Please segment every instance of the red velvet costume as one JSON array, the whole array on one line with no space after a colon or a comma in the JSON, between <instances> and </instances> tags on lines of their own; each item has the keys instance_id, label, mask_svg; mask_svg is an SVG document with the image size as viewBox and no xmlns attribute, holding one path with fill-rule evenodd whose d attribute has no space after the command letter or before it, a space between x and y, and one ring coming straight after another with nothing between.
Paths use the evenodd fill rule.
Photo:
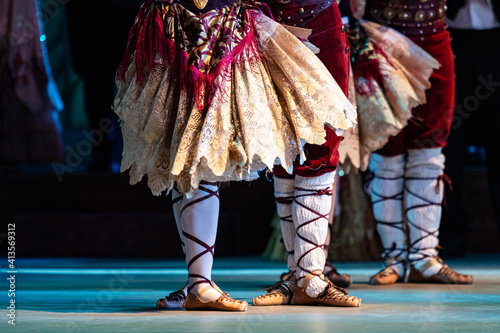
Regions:
<instances>
[{"instance_id":1,"label":"red velvet costume","mask_svg":"<svg viewBox=\"0 0 500 333\"><path fill-rule=\"evenodd\" d=\"M395 6L391 0L372 0L367 2L366 15L367 19L390 27L403 33L432 56L441 64L440 68L433 73L430 80L432 87L426 93L427 103L412 110L413 118L408 125L398 135L391 137L388 143L376 153L385 156L395 156L403 153L408 149L415 149L444 147L449 134L453 115L455 86L453 53L451 47L449 33L445 28L445 0L435 0L425 1L419 0L403 1L404 5Z\"/></svg>"},{"instance_id":2,"label":"red velvet costume","mask_svg":"<svg viewBox=\"0 0 500 333\"><path fill-rule=\"evenodd\" d=\"M303 26L313 31L308 40L320 49L318 57L328 69L347 97L348 89L349 67L349 47L345 27L342 22L337 3L333 0L327 1L301 0L297 2L283 4L275 2L269 4L276 21L295 26ZM339 160L338 147L342 138L336 135L333 130L327 127L327 142L321 146L306 144L307 159L304 165L296 164L294 168L295 174L305 177L312 177L335 171L338 165ZM292 178L282 167L278 166L274 170L275 175L282 178Z\"/></svg>"},{"instance_id":3,"label":"red velvet costume","mask_svg":"<svg viewBox=\"0 0 500 333\"><path fill-rule=\"evenodd\" d=\"M441 206L444 195L444 170L445 158L442 152L449 134L453 115L455 90L454 63L449 34L446 30L445 19L446 0L410 0L397 2L390 0L368 0L365 15L367 19L395 29L404 34L438 61L442 67L434 71L430 79L431 88L426 91L426 104L417 107L412 110L412 118L407 126L395 136L391 137L385 146L372 155L369 168L375 176L371 184L371 193L374 215L377 222L377 229L385 250L383 256L385 268L369 279L372 284L388 284L404 280L409 265L408 282L421 282L463 284L470 284L473 280L472 276L457 273L447 266L438 255L438 239L441 215Z\"/></svg>"}]
</instances>

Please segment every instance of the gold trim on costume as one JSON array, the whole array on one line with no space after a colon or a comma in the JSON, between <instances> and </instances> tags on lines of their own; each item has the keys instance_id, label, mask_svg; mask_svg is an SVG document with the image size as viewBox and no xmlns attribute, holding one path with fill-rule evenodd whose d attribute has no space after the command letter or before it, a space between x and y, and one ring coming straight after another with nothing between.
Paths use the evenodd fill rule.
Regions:
<instances>
[{"instance_id":1,"label":"gold trim on costume","mask_svg":"<svg viewBox=\"0 0 500 333\"><path fill-rule=\"evenodd\" d=\"M194 2L194 3L198 9L202 9L205 8L209 0L193 0Z\"/></svg>"}]
</instances>

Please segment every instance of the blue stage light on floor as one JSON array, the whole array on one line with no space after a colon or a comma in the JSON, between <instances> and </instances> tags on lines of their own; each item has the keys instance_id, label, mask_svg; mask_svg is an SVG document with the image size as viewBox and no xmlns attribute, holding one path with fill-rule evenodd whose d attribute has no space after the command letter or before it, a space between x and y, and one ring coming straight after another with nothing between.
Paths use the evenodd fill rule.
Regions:
<instances>
[{"instance_id":1,"label":"blue stage light on floor","mask_svg":"<svg viewBox=\"0 0 500 333\"><path fill-rule=\"evenodd\" d=\"M21 268L17 270L17 274L42 275L172 275L183 276L188 274L187 269L132 269L125 268L123 269L114 269L72 268ZM245 275L279 275L283 273L283 269L275 268L277 269L213 269L212 274L220 276ZM1 273L7 273L7 269L2 269Z\"/></svg>"}]
</instances>

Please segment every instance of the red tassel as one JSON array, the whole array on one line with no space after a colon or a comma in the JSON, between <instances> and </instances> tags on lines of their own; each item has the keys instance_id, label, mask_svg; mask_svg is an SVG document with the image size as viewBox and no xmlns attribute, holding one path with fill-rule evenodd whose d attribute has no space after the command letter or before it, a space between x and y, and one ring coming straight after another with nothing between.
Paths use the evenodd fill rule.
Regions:
<instances>
[{"instance_id":1,"label":"red tassel","mask_svg":"<svg viewBox=\"0 0 500 333\"><path fill-rule=\"evenodd\" d=\"M204 63L189 64L188 55L185 51L179 51L174 40L168 39L162 14L162 8L156 4L154 0L148 0L141 8L138 14L136 23L129 33L129 41L125 55L119 66L117 78L123 81L133 55L135 51L136 72L136 79L139 83L144 80L145 71L154 67L156 54L160 56L164 61L170 75L177 76L181 91L187 91L189 100L193 101L199 111L205 113L211 104L215 91L215 86L220 86L223 82L232 80L232 67L241 65L242 57L247 61L257 57L261 58L262 56L257 48L253 28L253 21L250 16L248 32L238 45L211 70L204 67L197 68ZM245 52L245 58L241 52ZM225 98L230 96L221 96Z\"/></svg>"},{"instance_id":2,"label":"red tassel","mask_svg":"<svg viewBox=\"0 0 500 333\"><path fill-rule=\"evenodd\" d=\"M187 86L193 84L193 82L189 80L190 76L188 72L188 56L186 52L182 51L177 58L177 54L174 54L173 63L175 67L171 69L173 70L177 70L178 74L179 82L181 89L183 89ZM175 62L175 59L177 59L177 62Z\"/></svg>"},{"instance_id":3,"label":"red tassel","mask_svg":"<svg viewBox=\"0 0 500 333\"><path fill-rule=\"evenodd\" d=\"M167 47L165 41L165 28L163 22L162 14L160 10L157 10L155 18L155 23L156 29L155 36L156 34L155 47L156 52L160 55L162 59L166 59L165 58L167 54Z\"/></svg>"},{"instance_id":4,"label":"red tassel","mask_svg":"<svg viewBox=\"0 0 500 333\"><path fill-rule=\"evenodd\" d=\"M232 68L236 66L241 67L242 53L245 52L246 57L246 61L250 61L256 57L260 59L263 58L256 46L255 34L253 28L253 23L251 18L249 18L249 31L236 47L217 64L217 67L212 70L207 76L205 92L206 94L203 105L197 105L199 112L206 112L213 99L216 86L220 86L225 81L227 82L232 80ZM221 96L221 98L227 98L230 96Z\"/></svg>"},{"instance_id":5,"label":"red tassel","mask_svg":"<svg viewBox=\"0 0 500 333\"><path fill-rule=\"evenodd\" d=\"M147 0L141 7L137 15L135 24L132 27L129 32L127 45L124 56L122 60L118 66L117 75L118 81L124 81L126 72L130 63L130 60L136 49L137 41L141 28L143 24L144 17L147 11L151 4L155 0Z\"/></svg>"}]
</instances>

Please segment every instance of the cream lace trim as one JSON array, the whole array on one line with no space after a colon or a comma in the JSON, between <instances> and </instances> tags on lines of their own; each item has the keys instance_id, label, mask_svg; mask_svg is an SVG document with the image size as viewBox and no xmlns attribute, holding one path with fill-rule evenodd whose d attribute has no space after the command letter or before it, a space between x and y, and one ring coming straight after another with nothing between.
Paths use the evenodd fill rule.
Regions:
<instances>
[{"instance_id":1,"label":"cream lace trim","mask_svg":"<svg viewBox=\"0 0 500 333\"><path fill-rule=\"evenodd\" d=\"M356 112L327 70L308 48L278 24L264 16L257 14L254 26L258 47L264 58L246 56L249 52L242 52L235 57L234 64L229 68L231 80L217 80L216 94L205 116L196 109L189 109L185 94L179 93L179 85L173 81L161 59L157 59L153 72L145 74L146 80L140 85L135 80L136 69L132 61L115 101L115 111L121 117L124 142L122 172L130 168L131 183L136 184L147 173L149 187L156 196L172 188L176 182L180 192L190 197L195 193L201 180L210 181L251 180L258 178L257 171L281 163L288 172L293 172L293 162L297 156L306 157L302 147L307 142L320 145L325 142L325 124L335 129L350 129L356 121Z\"/></svg>"}]
</instances>

